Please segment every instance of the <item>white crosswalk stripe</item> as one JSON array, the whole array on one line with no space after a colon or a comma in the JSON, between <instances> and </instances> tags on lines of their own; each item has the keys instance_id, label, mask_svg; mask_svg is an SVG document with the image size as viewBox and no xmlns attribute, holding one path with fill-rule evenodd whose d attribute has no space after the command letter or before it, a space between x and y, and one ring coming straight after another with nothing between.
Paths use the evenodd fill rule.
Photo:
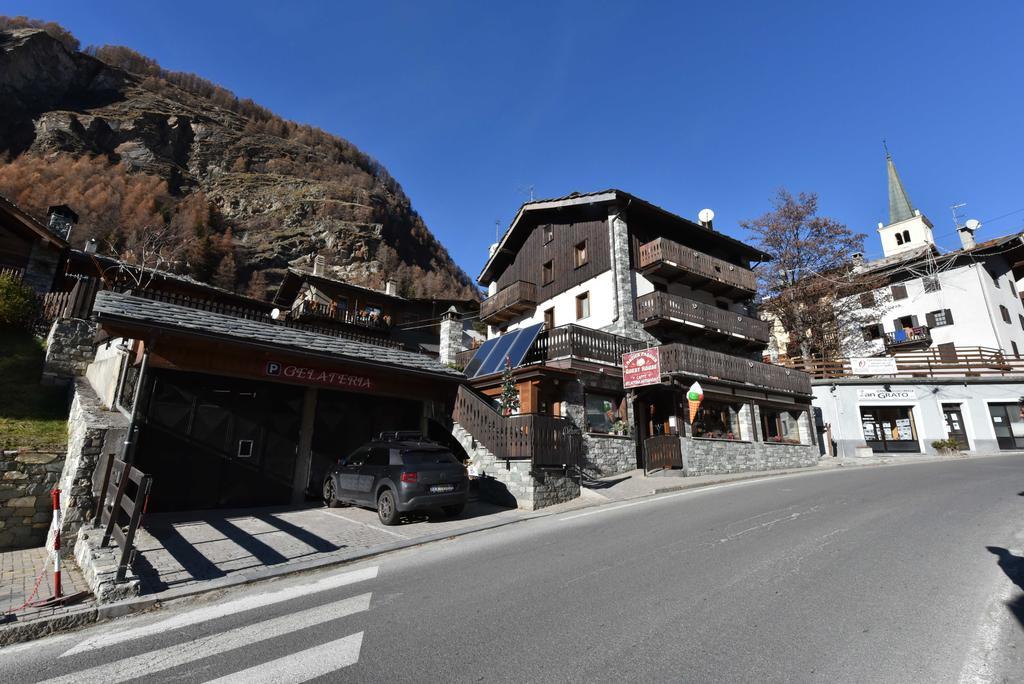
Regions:
<instances>
[{"instance_id":1,"label":"white crosswalk stripe","mask_svg":"<svg viewBox=\"0 0 1024 684\"><path fill-rule=\"evenodd\" d=\"M207 684L281 684L285 682L296 684L325 675L358 662L363 636L362 632L339 639L274 660L207 682Z\"/></svg>"},{"instance_id":2,"label":"white crosswalk stripe","mask_svg":"<svg viewBox=\"0 0 1024 684\"><path fill-rule=\"evenodd\" d=\"M378 573L378 567L374 566L323 578L309 584L297 585L271 592L248 596L196 609L145 625L93 637L80 643L61 654L62 658L158 634L219 618L279 603L375 578Z\"/></svg>"},{"instance_id":3,"label":"white crosswalk stripe","mask_svg":"<svg viewBox=\"0 0 1024 684\"><path fill-rule=\"evenodd\" d=\"M368 610L372 594L366 593L361 595L208 636L188 642L145 653L49 680L50 684L86 684L97 683L114 684L164 671L175 667L281 636L311 626ZM358 659L359 643L355 644L355 663ZM351 650L351 642L346 642L344 648ZM289 677L282 681L296 681ZM358 639L361 644L361 632Z\"/></svg>"}]
</instances>

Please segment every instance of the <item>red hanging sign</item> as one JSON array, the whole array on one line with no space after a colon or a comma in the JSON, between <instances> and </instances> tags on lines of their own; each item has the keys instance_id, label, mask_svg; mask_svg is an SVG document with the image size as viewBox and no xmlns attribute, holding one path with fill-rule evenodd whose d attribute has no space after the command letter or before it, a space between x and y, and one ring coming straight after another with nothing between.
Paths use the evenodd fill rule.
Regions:
<instances>
[{"instance_id":1,"label":"red hanging sign","mask_svg":"<svg viewBox=\"0 0 1024 684\"><path fill-rule=\"evenodd\" d=\"M661 383L660 355L658 346L627 353L622 355L623 369L623 388L628 389Z\"/></svg>"}]
</instances>

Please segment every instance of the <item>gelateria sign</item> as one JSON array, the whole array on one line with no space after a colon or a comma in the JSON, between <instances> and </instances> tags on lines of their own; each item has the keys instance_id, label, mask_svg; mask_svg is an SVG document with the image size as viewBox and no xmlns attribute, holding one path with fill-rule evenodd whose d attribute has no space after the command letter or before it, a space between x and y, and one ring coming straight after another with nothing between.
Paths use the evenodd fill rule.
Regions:
<instances>
[{"instance_id":1,"label":"gelateria sign","mask_svg":"<svg viewBox=\"0 0 1024 684\"><path fill-rule=\"evenodd\" d=\"M857 390L857 396L858 400L895 402L912 401L917 399L916 391L913 389L901 389L891 390L862 388Z\"/></svg>"},{"instance_id":2,"label":"gelateria sign","mask_svg":"<svg viewBox=\"0 0 1024 684\"><path fill-rule=\"evenodd\" d=\"M314 385L328 386L349 389L354 389L367 391L372 389L372 383L369 377L312 367L290 364L274 361L268 361L265 366L265 375L271 378Z\"/></svg>"},{"instance_id":3,"label":"gelateria sign","mask_svg":"<svg viewBox=\"0 0 1024 684\"><path fill-rule=\"evenodd\" d=\"M625 353L622 357L623 373L623 387L627 389L656 384L660 383L661 379L660 360L659 348L653 347L637 351Z\"/></svg>"}]
</instances>

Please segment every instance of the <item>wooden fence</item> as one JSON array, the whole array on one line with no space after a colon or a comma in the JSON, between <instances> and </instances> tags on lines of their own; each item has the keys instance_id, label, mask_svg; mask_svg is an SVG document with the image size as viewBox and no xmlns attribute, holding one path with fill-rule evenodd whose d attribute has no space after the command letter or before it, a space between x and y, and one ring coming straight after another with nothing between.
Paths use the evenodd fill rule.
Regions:
<instances>
[{"instance_id":1,"label":"wooden fence","mask_svg":"<svg viewBox=\"0 0 1024 684\"><path fill-rule=\"evenodd\" d=\"M565 325L541 332L526 357L526 363L534 363L564 358L570 358L620 366L624 353L644 347L643 343L610 333L574 325Z\"/></svg>"},{"instance_id":2,"label":"wooden fence","mask_svg":"<svg viewBox=\"0 0 1024 684\"><path fill-rule=\"evenodd\" d=\"M723 380L754 386L769 391L807 396L811 395L811 376L799 369L760 362L680 343L672 343L659 347L662 374L678 373Z\"/></svg>"},{"instance_id":3,"label":"wooden fence","mask_svg":"<svg viewBox=\"0 0 1024 684\"><path fill-rule=\"evenodd\" d=\"M96 293L100 288L100 280L93 278L78 278L70 291L48 293L40 297L40 322L47 325L58 319L69 318L88 319L91 315Z\"/></svg>"},{"instance_id":4,"label":"wooden fence","mask_svg":"<svg viewBox=\"0 0 1024 684\"><path fill-rule=\"evenodd\" d=\"M637 298L637 316L640 321L655 319L673 319L695 324L727 334L733 334L764 343L769 342L771 324L767 322L682 297L662 292L651 292Z\"/></svg>"},{"instance_id":5,"label":"wooden fence","mask_svg":"<svg viewBox=\"0 0 1024 684\"><path fill-rule=\"evenodd\" d=\"M105 527L100 546L105 548L113 538L121 552L114 582L123 582L135 556L134 539L145 510L152 484L152 477L119 459L113 454L107 454L103 477L94 517L94 524L98 527Z\"/></svg>"},{"instance_id":6,"label":"wooden fence","mask_svg":"<svg viewBox=\"0 0 1024 684\"><path fill-rule=\"evenodd\" d=\"M497 458L503 460L531 460L534 466L551 467L576 467L582 464L583 442L580 430L564 418L533 414L502 416L485 400L465 386L459 386L453 418L458 423Z\"/></svg>"},{"instance_id":7,"label":"wooden fence","mask_svg":"<svg viewBox=\"0 0 1024 684\"><path fill-rule=\"evenodd\" d=\"M24 277L24 269L9 267L0 267L0 277L9 277L17 281L22 281Z\"/></svg>"},{"instance_id":8,"label":"wooden fence","mask_svg":"<svg viewBox=\"0 0 1024 684\"><path fill-rule=\"evenodd\" d=\"M644 440L644 465L645 471L649 471L661 469L682 468L682 462L681 444L679 435L655 435Z\"/></svg>"},{"instance_id":9,"label":"wooden fence","mask_svg":"<svg viewBox=\"0 0 1024 684\"><path fill-rule=\"evenodd\" d=\"M971 348L935 349L901 353L893 356L896 363L896 373L880 375L876 377L972 377L1024 375L1024 359L1009 356L998 350L978 347ZM862 376L854 372L850 359L804 359L797 357L782 362L787 366L807 373L815 379L830 379Z\"/></svg>"}]
</instances>

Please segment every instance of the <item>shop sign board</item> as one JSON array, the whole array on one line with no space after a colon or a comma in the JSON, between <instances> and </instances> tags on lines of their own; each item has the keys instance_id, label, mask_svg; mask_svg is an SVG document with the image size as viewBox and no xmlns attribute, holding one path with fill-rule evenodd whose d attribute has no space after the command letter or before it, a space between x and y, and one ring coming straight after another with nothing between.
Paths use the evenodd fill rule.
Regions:
<instances>
[{"instance_id":1,"label":"shop sign board","mask_svg":"<svg viewBox=\"0 0 1024 684\"><path fill-rule=\"evenodd\" d=\"M327 386L347 389L372 390L372 384L369 377L312 367L303 366L267 360L264 373L267 377L305 383L305 384Z\"/></svg>"},{"instance_id":2,"label":"shop sign board","mask_svg":"<svg viewBox=\"0 0 1024 684\"><path fill-rule=\"evenodd\" d=\"M897 365L895 357L850 357L851 370L854 375L866 376L875 375L892 375L897 373Z\"/></svg>"},{"instance_id":3,"label":"shop sign board","mask_svg":"<svg viewBox=\"0 0 1024 684\"><path fill-rule=\"evenodd\" d=\"M624 353L622 357L623 369L623 389L628 389L657 384L661 382L660 356L658 346L637 351Z\"/></svg>"},{"instance_id":4,"label":"shop sign board","mask_svg":"<svg viewBox=\"0 0 1024 684\"><path fill-rule=\"evenodd\" d=\"M859 388L856 395L859 400L896 402L907 401L913 401L917 399L916 392L914 389L901 389L889 390L869 388Z\"/></svg>"}]
</instances>

